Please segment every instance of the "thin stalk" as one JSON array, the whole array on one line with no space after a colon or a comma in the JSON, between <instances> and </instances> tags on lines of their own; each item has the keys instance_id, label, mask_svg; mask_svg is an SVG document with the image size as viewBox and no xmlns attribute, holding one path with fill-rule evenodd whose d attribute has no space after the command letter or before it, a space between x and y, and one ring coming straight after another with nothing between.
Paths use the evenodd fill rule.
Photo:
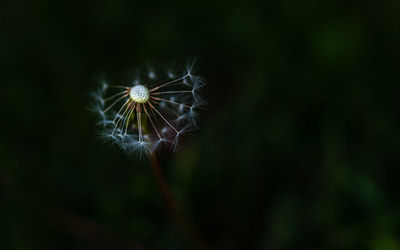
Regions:
<instances>
[{"instance_id":1,"label":"thin stalk","mask_svg":"<svg viewBox=\"0 0 400 250\"><path fill-rule=\"evenodd\" d=\"M159 162L155 154L150 155L151 164L150 165L153 171L155 178L163 197L163 199L167 208L171 218L182 233L185 234L198 250L205 250L210 248L206 242L203 238L193 226L186 218L171 192L166 182L161 170Z\"/></svg>"}]
</instances>

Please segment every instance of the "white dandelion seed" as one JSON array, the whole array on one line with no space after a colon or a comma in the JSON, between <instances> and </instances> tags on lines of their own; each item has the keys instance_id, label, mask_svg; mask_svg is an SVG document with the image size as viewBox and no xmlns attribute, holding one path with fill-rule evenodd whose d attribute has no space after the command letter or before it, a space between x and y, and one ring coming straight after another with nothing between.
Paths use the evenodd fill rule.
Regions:
<instances>
[{"instance_id":1,"label":"white dandelion seed","mask_svg":"<svg viewBox=\"0 0 400 250\"><path fill-rule=\"evenodd\" d=\"M197 116L196 110L207 103L196 93L204 83L203 78L193 75L193 63L189 63L186 67L185 71L179 78L175 72L169 70L161 77L170 80L163 82L157 82L157 76L153 70L149 71L147 75L148 79L142 82L135 80L133 86L115 85L110 85L103 83L101 88L93 94L96 105L94 109L101 119L99 123L102 127L102 138L113 142L130 155L132 154L141 156L147 154L151 154L162 145L168 144L175 150L181 135L195 128L197 124L196 120Z\"/></svg>"}]
</instances>

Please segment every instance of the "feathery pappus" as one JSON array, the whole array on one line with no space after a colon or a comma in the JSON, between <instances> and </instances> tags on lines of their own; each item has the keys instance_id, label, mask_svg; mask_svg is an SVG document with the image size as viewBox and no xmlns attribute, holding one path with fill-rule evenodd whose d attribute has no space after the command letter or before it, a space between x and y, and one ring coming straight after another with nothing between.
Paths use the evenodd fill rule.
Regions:
<instances>
[{"instance_id":1,"label":"feathery pappus","mask_svg":"<svg viewBox=\"0 0 400 250\"><path fill-rule=\"evenodd\" d=\"M197 123L198 109L207 103L196 93L205 84L202 78L193 74L193 69L194 63L190 62L186 66L181 74L178 75L170 69L160 73L152 69L148 71L145 79L141 80L137 77L132 84L122 84L114 85L103 82L101 88L96 91L93 95L95 102L93 110L98 113L100 118L99 123L101 126L101 139L109 140L116 144L128 154L141 156L145 154L150 154L163 145L168 145L175 151L181 135L197 127Z\"/></svg>"}]
</instances>

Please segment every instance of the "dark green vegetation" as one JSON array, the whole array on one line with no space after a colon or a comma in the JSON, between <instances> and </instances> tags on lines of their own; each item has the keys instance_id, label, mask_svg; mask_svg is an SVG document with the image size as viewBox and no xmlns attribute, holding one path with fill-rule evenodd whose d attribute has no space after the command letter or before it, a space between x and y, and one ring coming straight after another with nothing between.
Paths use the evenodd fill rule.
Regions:
<instances>
[{"instance_id":1,"label":"dark green vegetation","mask_svg":"<svg viewBox=\"0 0 400 250\"><path fill-rule=\"evenodd\" d=\"M300 1L196 1L167 1L159 3L148 1L37 1L9 1L0 5L0 104L2 129L0 139L0 248L4 250L103 249L122 249L129 239L152 250L192 250L192 245L174 226L168 217L147 161L139 162L128 160L123 153L96 141L95 118L86 108L90 102L89 95L103 76L111 82L129 82L137 68L145 66L148 60L167 62L193 55L198 57L199 73L207 78L208 84L202 93L209 102L208 109L201 114L200 129L183 141L177 154L160 153L160 161L168 182L188 216L218 250L253 249L400 249L400 153L400 86L400 40L399 3L395 1L364 1L360 3L310 0Z\"/></svg>"}]
</instances>

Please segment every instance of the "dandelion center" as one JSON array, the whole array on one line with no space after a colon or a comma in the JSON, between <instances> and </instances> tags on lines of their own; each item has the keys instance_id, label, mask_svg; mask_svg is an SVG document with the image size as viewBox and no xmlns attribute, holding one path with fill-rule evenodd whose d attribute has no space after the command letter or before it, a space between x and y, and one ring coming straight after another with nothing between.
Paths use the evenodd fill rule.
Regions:
<instances>
[{"instance_id":1,"label":"dandelion center","mask_svg":"<svg viewBox=\"0 0 400 250\"><path fill-rule=\"evenodd\" d=\"M145 86L141 85L137 85L133 87L132 87L130 91L130 98L134 101L138 103L145 103L149 100L150 96L148 89Z\"/></svg>"}]
</instances>

